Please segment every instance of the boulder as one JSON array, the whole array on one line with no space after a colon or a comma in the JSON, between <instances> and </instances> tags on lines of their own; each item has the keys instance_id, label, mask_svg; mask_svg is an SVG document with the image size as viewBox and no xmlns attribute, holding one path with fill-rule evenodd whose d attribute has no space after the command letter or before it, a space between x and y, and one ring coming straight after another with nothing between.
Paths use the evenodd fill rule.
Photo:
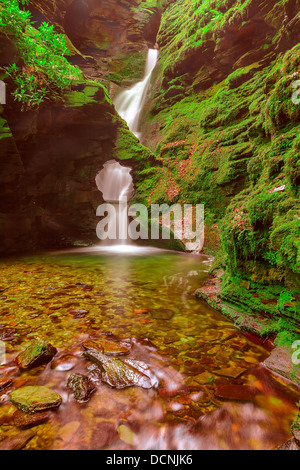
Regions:
<instances>
[{"instance_id":1,"label":"boulder","mask_svg":"<svg viewBox=\"0 0 300 470\"><path fill-rule=\"evenodd\" d=\"M42 411L47 409L56 408L60 406L62 402L61 396L55 392L44 386L26 386L14 391L10 395L10 402L16 406L20 411L27 413L33 413L38 411Z\"/></svg>"},{"instance_id":2,"label":"boulder","mask_svg":"<svg viewBox=\"0 0 300 470\"><path fill-rule=\"evenodd\" d=\"M28 369L42 365L50 362L55 355L57 351L55 347L54 347L49 343L39 340L34 342L27 348L17 356L16 361L17 365L22 369Z\"/></svg>"}]
</instances>

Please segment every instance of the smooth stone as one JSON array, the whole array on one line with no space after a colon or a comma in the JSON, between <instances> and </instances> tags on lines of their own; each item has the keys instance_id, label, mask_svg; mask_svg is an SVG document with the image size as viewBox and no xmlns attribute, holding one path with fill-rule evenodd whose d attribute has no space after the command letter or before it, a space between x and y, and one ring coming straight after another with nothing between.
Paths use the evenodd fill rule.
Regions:
<instances>
[{"instance_id":1,"label":"smooth stone","mask_svg":"<svg viewBox=\"0 0 300 470\"><path fill-rule=\"evenodd\" d=\"M93 429L93 433L91 438L90 445L91 449L96 450L100 450L107 447L120 440L120 438L115 426L112 422L107 421L103 421L96 424L95 428Z\"/></svg>"},{"instance_id":2,"label":"smooth stone","mask_svg":"<svg viewBox=\"0 0 300 470\"><path fill-rule=\"evenodd\" d=\"M52 408L56 408L60 406L62 402L62 399L60 395L46 387L42 386L27 386L14 391L10 395L10 402L16 406L20 411L27 413L32 413Z\"/></svg>"},{"instance_id":3,"label":"smooth stone","mask_svg":"<svg viewBox=\"0 0 300 470\"><path fill-rule=\"evenodd\" d=\"M76 421L73 421L68 423L59 430L59 434L62 440L66 442L70 442L72 439L74 435L78 430L80 427L80 422Z\"/></svg>"},{"instance_id":4,"label":"smooth stone","mask_svg":"<svg viewBox=\"0 0 300 470\"><path fill-rule=\"evenodd\" d=\"M204 372L196 376L192 377L193 381L194 381L200 384L201 385L209 384L213 382L214 378L214 376L208 372Z\"/></svg>"},{"instance_id":5,"label":"smooth stone","mask_svg":"<svg viewBox=\"0 0 300 470\"><path fill-rule=\"evenodd\" d=\"M4 379L0 379L0 392L4 390L9 387L12 383L12 380L8 378Z\"/></svg>"},{"instance_id":6,"label":"smooth stone","mask_svg":"<svg viewBox=\"0 0 300 470\"><path fill-rule=\"evenodd\" d=\"M151 389L156 383L154 379L146 375L146 370L149 375L150 371L147 365L138 361L123 361L117 358L110 358L98 351L94 350L88 350L84 352L84 357L98 366L103 371L101 381L111 387L120 389L133 386L137 386L146 389Z\"/></svg>"},{"instance_id":7,"label":"smooth stone","mask_svg":"<svg viewBox=\"0 0 300 470\"><path fill-rule=\"evenodd\" d=\"M51 365L51 369L52 369L59 371L68 371L73 369L77 363L77 360L75 356L70 355L67 355L59 357L52 361Z\"/></svg>"},{"instance_id":8,"label":"smooth stone","mask_svg":"<svg viewBox=\"0 0 300 470\"><path fill-rule=\"evenodd\" d=\"M19 450L23 449L30 440L35 436L35 432L29 430L24 432L23 432L16 436L11 438L6 438L0 446L0 451L3 450Z\"/></svg>"},{"instance_id":9,"label":"smooth stone","mask_svg":"<svg viewBox=\"0 0 300 470\"><path fill-rule=\"evenodd\" d=\"M85 376L80 374L73 374L69 377L68 381L67 386L73 393L75 399L80 402L84 402L87 401L95 389L95 387L88 377Z\"/></svg>"},{"instance_id":10,"label":"smooth stone","mask_svg":"<svg viewBox=\"0 0 300 470\"><path fill-rule=\"evenodd\" d=\"M113 341L108 340L104 338L100 338L102 339L93 340L89 340L84 343L83 344L84 349L91 350L89 349L94 349L108 356L119 356L126 355L130 353L129 349L122 345Z\"/></svg>"},{"instance_id":11,"label":"smooth stone","mask_svg":"<svg viewBox=\"0 0 300 470\"><path fill-rule=\"evenodd\" d=\"M51 415L47 412L41 412L33 414L28 414L23 412L19 410L17 410L13 416L14 425L23 429L30 428L38 425L43 424L49 420L50 416Z\"/></svg>"},{"instance_id":12,"label":"smooth stone","mask_svg":"<svg viewBox=\"0 0 300 470\"><path fill-rule=\"evenodd\" d=\"M221 370L214 371L214 373L220 376L222 376L235 379L242 375L246 370L247 369L236 367L228 367L230 368L219 369Z\"/></svg>"},{"instance_id":13,"label":"smooth stone","mask_svg":"<svg viewBox=\"0 0 300 470\"><path fill-rule=\"evenodd\" d=\"M166 320L164 321L170 320L172 319L175 313L172 310L168 309L153 309L155 310L151 310L151 316L153 319L162 320Z\"/></svg>"},{"instance_id":14,"label":"smooth stone","mask_svg":"<svg viewBox=\"0 0 300 470\"><path fill-rule=\"evenodd\" d=\"M218 385L215 391L215 396L219 398L231 400L244 401L251 401L259 391L255 388L250 386L245 385Z\"/></svg>"},{"instance_id":15,"label":"smooth stone","mask_svg":"<svg viewBox=\"0 0 300 470\"><path fill-rule=\"evenodd\" d=\"M50 362L57 352L57 349L49 343L43 341L37 340L31 344L23 351L17 356L16 361L17 365L22 369L28 369L36 367Z\"/></svg>"}]
</instances>

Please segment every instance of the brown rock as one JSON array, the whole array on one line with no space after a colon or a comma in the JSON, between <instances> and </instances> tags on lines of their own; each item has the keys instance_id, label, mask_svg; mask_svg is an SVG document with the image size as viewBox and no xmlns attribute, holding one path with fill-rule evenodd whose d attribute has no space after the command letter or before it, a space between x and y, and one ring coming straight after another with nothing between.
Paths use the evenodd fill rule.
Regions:
<instances>
[{"instance_id":1,"label":"brown rock","mask_svg":"<svg viewBox=\"0 0 300 470\"><path fill-rule=\"evenodd\" d=\"M230 368L219 369L221 370L214 371L217 375L235 379L242 375L246 370L247 369L236 367L228 367Z\"/></svg>"},{"instance_id":2,"label":"brown rock","mask_svg":"<svg viewBox=\"0 0 300 470\"><path fill-rule=\"evenodd\" d=\"M120 345L120 344L113 341L108 340L104 338L100 338L102 339L92 340L86 341L83 345L84 349L93 349L102 353L103 353L108 356L120 356L129 354L130 351L124 346Z\"/></svg>"},{"instance_id":3,"label":"brown rock","mask_svg":"<svg viewBox=\"0 0 300 470\"><path fill-rule=\"evenodd\" d=\"M7 388L12 384L12 380L8 378L3 378L5 379L0 379L0 392Z\"/></svg>"},{"instance_id":4,"label":"brown rock","mask_svg":"<svg viewBox=\"0 0 300 470\"><path fill-rule=\"evenodd\" d=\"M258 390L254 387L249 386L245 385L218 385L215 391L215 395L216 397L228 400L249 401L253 400L253 399L258 392Z\"/></svg>"},{"instance_id":5,"label":"brown rock","mask_svg":"<svg viewBox=\"0 0 300 470\"><path fill-rule=\"evenodd\" d=\"M19 410L17 410L13 416L14 425L23 429L30 428L44 423L48 421L51 415L47 412L42 412L34 414L28 414L23 412Z\"/></svg>"}]
</instances>

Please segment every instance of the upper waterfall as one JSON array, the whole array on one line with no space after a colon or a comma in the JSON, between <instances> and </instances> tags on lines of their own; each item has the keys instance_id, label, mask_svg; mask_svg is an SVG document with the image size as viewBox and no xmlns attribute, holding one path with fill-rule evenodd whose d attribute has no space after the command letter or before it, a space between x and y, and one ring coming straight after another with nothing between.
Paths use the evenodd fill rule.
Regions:
<instances>
[{"instance_id":1,"label":"upper waterfall","mask_svg":"<svg viewBox=\"0 0 300 470\"><path fill-rule=\"evenodd\" d=\"M147 59L145 71L143 80L137 83L130 88L121 92L116 98L114 103L117 111L120 115L127 123L130 130L140 139L140 126L139 128L141 112L144 106L149 86L152 73L157 63L158 57L158 49L149 49Z\"/></svg>"}]
</instances>

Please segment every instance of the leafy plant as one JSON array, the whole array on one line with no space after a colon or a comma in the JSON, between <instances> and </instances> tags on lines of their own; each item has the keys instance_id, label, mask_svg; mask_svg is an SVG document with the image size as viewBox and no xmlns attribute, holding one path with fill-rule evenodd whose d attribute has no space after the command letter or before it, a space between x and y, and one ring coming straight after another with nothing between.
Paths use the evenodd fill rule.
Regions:
<instances>
[{"instance_id":1,"label":"leafy plant","mask_svg":"<svg viewBox=\"0 0 300 470\"><path fill-rule=\"evenodd\" d=\"M22 104L22 109L31 109L37 107L47 99L56 99L61 96L61 92L69 86L73 79L79 78L80 74L80 70L70 65L66 58L64 57L68 50L64 34L57 34L54 30L54 26L45 22L37 29L33 27L33 23L30 12L21 9L17 0L0 0L0 28L8 37L12 37L19 51L23 64L12 64L6 68L8 74L13 80L16 86L13 96ZM21 0L22 5L26 5L29 0Z\"/></svg>"}]
</instances>

